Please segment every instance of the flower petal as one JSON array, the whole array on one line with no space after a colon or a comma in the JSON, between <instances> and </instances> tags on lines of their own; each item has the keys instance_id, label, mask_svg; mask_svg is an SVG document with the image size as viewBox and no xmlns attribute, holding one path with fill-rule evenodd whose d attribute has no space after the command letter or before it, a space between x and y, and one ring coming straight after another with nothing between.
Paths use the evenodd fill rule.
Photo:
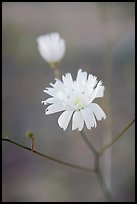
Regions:
<instances>
[{"instance_id":1,"label":"flower petal","mask_svg":"<svg viewBox=\"0 0 137 204\"><path fill-rule=\"evenodd\" d=\"M82 69L79 69L77 74L76 81L77 87L80 92L83 92L87 82L87 72L82 72Z\"/></svg>"},{"instance_id":2,"label":"flower petal","mask_svg":"<svg viewBox=\"0 0 137 204\"><path fill-rule=\"evenodd\" d=\"M80 131L82 130L84 125L84 121L81 111L76 111L73 116L72 123L72 130L74 130L78 128L79 132Z\"/></svg>"},{"instance_id":3,"label":"flower petal","mask_svg":"<svg viewBox=\"0 0 137 204\"><path fill-rule=\"evenodd\" d=\"M53 96L54 98L56 96L56 92L54 88L46 88L43 92L48 94L49 95Z\"/></svg>"},{"instance_id":4,"label":"flower petal","mask_svg":"<svg viewBox=\"0 0 137 204\"><path fill-rule=\"evenodd\" d=\"M104 86L99 86L97 91L96 94L96 98L103 97L105 88Z\"/></svg>"},{"instance_id":5,"label":"flower petal","mask_svg":"<svg viewBox=\"0 0 137 204\"><path fill-rule=\"evenodd\" d=\"M59 126L65 130L66 130L70 121L72 115L74 111L71 111L67 110L63 112L58 119L58 122Z\"/></svg>"},{"instance_id":6,"label":"flower petal","mask_svg":"<svg viewBox=\"0 0 137 204\"><path fill-rule=\"evenodd\" d=\"M106 118L106 115L102 109L99 105L95 103L91 103L90 106L90 107L98 120L101 120Z\"/></svg>"},{"instance_id":7,"label":"flower petal","mask_svg":"<svg viewBox=\"0 0 137 204\"><path fill-rule=\"evenodd\" d=\"M48 63L50 61L50 57L49 53L44 51L44 49L40 46L38 46L38 49L40 53L44 60L46 60Z\"/></svg>"},{"instance_id":8,"label":"flower petal","mask_svg":"<svg viewBox=\"0 0 137 204\"><path fill-rule=\"evenodd\" d=\"M46 115L58 112L66 110L66 107L61 103L57 103L53 104L47 107L45 111L45 113Z\"/></svg>"},{"instance_id":9,"label":"flower petal","mask_svg":"<svg viewBox=\"0 0 137 204\"><path fill-rule=\"evenodd\" d=\"M91 96L91 101L90 99L91 103L95 98L103 97L104 93L105 87L103 86L101 81L99 81L96 87L93 91L92 95Z\"/></svg>"},{"instance_id":10,"label":"flower petal","mask_svg":"<svg viewBox=\"0 0 137 204\"><path fill-rule=\"evenodd\" d=\"M47 62L52 63L60 61L63 57L65 53L65 42L60 36L58 33L50 33L52 34L43 35L38 37L37 40L38 45L38 49L41 55Z\"/></svg>"},{"instance_id":11,"label":"flower petal","mask_svg":"<svg viewBox=\"0 0 137 204\"><path fill-rule=\"evenodd\" d=\"M95 126L96 128L96 121L94 115L92 111L89 107L87 107L81 110L81 111L86 125L88 129L92 129L90 128Z\"/></svg>"},{"instance_id":12,"label":"flower petal","mask_svg":"<svg viewBox=\"0 0 137 204\"><path fill-rule=\"evenodd\" d=\"M85 95L88 97L90 97L93 91L93 88L96 86L97 82L97 77L92 75L93 74L89 74L85 88Z\"/></svg>"},{"instance_id":13,"label":"flower petal","mask_svg":"<svg viewBox=\"0 0 137 204\"><path fill-rule=\"evenodd\" d=\"M79 69L77 75L76 81L79 81L83 83L87 80L87 72L82 72L82 69Z\"/></svg>"},{"instance_id":14,"label":"flower petal","mask_svg":"<svg viewBox=\"0 0 137 204\"><path fill-rule=\"evenodd\" d=\"M66 87L70 87L71 86L72 88L74 84L73 81L72 77L70 73L66 73L65 76L63 74L62 79L63 83Z\"/></svg>"},{"instance_id":15,"label":"flower petal","mask_svg":"<svg viewBox=\"0 0 137 204\"><path fill-rule=\"evenodd\" d=\"M46 100L41 102L45 104L44 105L48 104L49 102L49 104L58 103L59 101L59 100L53 97L49 98Z\"/></svg>"},{"instance_id":16,"label":"flower petal","mask_svg":"<svg viewBox=\"0 0 137 204\"><path fill-rule=\"evenodd\" d=\"M63 81L61 81L58 79L56 79L56 81L54 85L54 89L55 88L59 90L64 88L64 86L62 82Z\"/></svg>"}]
</instances>

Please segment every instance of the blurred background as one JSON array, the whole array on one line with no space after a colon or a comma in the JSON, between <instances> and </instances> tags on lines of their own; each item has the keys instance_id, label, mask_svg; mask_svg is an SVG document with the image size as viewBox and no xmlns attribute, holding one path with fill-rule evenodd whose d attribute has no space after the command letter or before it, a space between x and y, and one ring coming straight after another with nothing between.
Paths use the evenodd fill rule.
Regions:
<instances>
[{"instance_id":1,"label":"blurred background","mask_svg":"<svg viewBox=\"0 0 137 204\"><path fill-rule=\"evenodd\" d=\"M48 86L50 82L54 82L54 75L47 62L43 60L38 51L37 46L36 39L39 35L54 32L59 32L61 36L66 42L66 53L60 65L60 70L62 74L70 72L75 79L77 71L80 68L98 77L99 80L102 80L105 87L105 94L103 98L95 100L103 108L107 115L107 119L102 121L98 122L98 127L90 131L85 128L84 130L89 139L98 150L112 139L134 118L135 104L135 3L131 2L96 2L32 2L24 2L19 3L13 2L2 2L2 56L3 60L2 73L2 130L8 132L9 138L30 147L30 140L25 137L26 131L31 130L35 133L36 141L36 149L41 152L66 161L93 168L93 156L81 137L78 131L71 131L71 123L65 132L58 126L57 121L60 113L46 116L44 113L44 107L40 102L47 97L43 92L44 88ZM107 201L95 174L67 167L42 158L12 144L2 142L2 202L103 202ZM122 137L107 151L100 157L100 162L105 181L111 191L112 201L127 202L133 202L135 198L134 177L135 179L135 149L134 145L135 139L135 132L133 124Z\"/></svg>"}]
</instances>

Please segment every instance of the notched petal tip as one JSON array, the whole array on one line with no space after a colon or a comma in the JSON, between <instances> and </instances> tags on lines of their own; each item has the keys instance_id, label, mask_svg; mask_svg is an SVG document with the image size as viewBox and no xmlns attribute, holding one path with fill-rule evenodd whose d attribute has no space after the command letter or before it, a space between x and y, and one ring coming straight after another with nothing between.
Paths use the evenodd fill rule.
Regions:
<instances>
[{"instance_id":1,"label":"notched petal tip","mask_svg":"<svg viewBox=\"0 0 137 204\"><path fill-rule=\"evenodd\" d=\"M41 101L41 104L46 105L47 105L47 102L45 101Z\"/></svg>"},{"instance_id":2,"label":"notched petal tip","mask_svg":"<svg viewBox=\"0 0 137 204\"><path fill-rule=\"evenodd\" d=\"M67 128L62 128L64 132Z\"/></svg>"},{"instance_id":3,"label":"notched petal tip","mask_svg":"<svg viewBox=\"0 0 137 204\"><path fill-rule=\"evenodd\" d=\"M46 115L50 114L48 109L45 109L45 113Z\"/></svg>"},{"instance_id":4,"label":"notched petal tip","mask_svg":"<svg viewBox=\"0 0 137 204\"><path fill-rule=\"evenodd\" d=\"M91 127L87 127L87 129L91 130Z\"/></svg>"}]
</instances>

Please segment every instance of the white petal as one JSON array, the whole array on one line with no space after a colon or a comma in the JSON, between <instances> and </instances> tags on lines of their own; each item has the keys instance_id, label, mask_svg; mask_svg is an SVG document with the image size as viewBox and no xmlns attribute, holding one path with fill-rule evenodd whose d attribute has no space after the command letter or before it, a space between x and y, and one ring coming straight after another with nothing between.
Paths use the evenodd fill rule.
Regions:
<instances>
[{"instance_id":1,"label":"white petal","mask_svg":"<svg viewBox=\"0 0 137 204\"><path fill-rule=\"evenodd\" d=\"M55 97L56 96L56 92L54 88L46 88L43 92Z\"/></svg>"},{"instance_id":2,"label":"white petal","mask_svg":"<svg viewBox=\"0 0 137 204\"><path fill-rule=\"evenodd\" d=\"M46 61L50 63L52 62L56 62L60 61L63 57L65 52L65 41L62 39L61 39L59 34L57 33L50 33L52 34L43 35L38 37L37 40L38 45L38 49L41 55Z\"/></svg>"},{"instance_id":3,"label":"white petal","mask_svg":"<svg viewBox=\"0 0 137 204\"><path fill-rule=\"evenodd\" d=\"M86 125L88 129L92 129L90 128L95 126L96 128L96 121L94 115L92 111L89 107L87 107L81 110L81 111Z\"/></svg>"},{"instance_id":4,"label":"white petal","mask_svg":"<svg viewBox=\"0 0 137 204\"><path fill-rule=\"evenodd\" d=\"M57 86L55 83L54 86L55 87L50 87L46 88L43 92L48 94L54 97L57 97L58 99L57 93L59 92L63 92L64 90L64 89L63 85L59 82L57 82Z\"/></svg>"},{"instance_id":5,"label":"white petal","mask_svg":"<svg viewBox=\"0 0 137 204\"><path fill-rule=\"evenodd\" d=\"M84 81L88 80L87 79L87 72L82 72L82 69L79 69L78 71L76 80L79 81L83 80Z\"/></svg>"},{"instance_id":6,"label":"white petal","mask_svg":"<svg viewBox=\"0 0 137 204\"><path fill-rule=\"evenodd\" d=\"M74 130L78 128L79 132L80 131L83 129L84 123L83 117L81 111L76 111L73 116L72 123L72 130Z\"/></svg>"},{"instance_id":7,"label":"white petal","mask_svg":"<svg viewBox=\"0 0 137 204\"><path fill-rule=\"evenodd\" d=\"M79 85L81 88L80 87L81 91L82 92L83 92L87 81L87 72L82 72L82 69L79 69L77 74L77 78L76 79L78 85L79 83Z\"/></svg>"},{"instance_id":8,"label":"white petal","mask_svg":"<svg viewBox=\"0 0 137 204\"><path fill-rule=\"evenodd\" d=\"M90 102L91 101L92 102L95 98L102 97L103 97L104 93L105 87L103 86L101 81L99 81L96 87L93 91L91 98Z\"/></svg>"},{"instance_id":9,"label":"white petal","mask_svg":"<svg viewBox=\"0 0 137 204\"><path fill-rule=\"evenodd\" d=\"M41 101L42 104L47 105L46 99L45 101Z\"/></svg>"},{"instance_id":10,"label":"white petal","mask_svg":"<svg viewBox=\"0 0 137 204\"><path fill-rule=\"evenodd\" d=\"M65 97L65 93L61 91L59 91L55 94L58 94L56 96L59 100L63 100Z\"/></svg>"},{"instance_id":11,"label":"white petal","mask_svg":"<svg viewBox=\"0 0 137 204\"><path fill-rule=\"evenodd\" d=\"M64 89L64 85L63 85L62 81L61 81L57 79L56 80L55 84L52 84L52 85L55 89L59 91Z\"/></svg>"},{"instance_id":12,"label":"white petal","mask_svg":"<svg viewBox=\"0 0 137 204\"><path fill-rule=\"evenodd\" d=\"M62 38L60 41L60 48L61 58L64 56L65 52L65 42Z\"/></svg>"},{"instance_id":13,"label":"white petal","mask_svg":"<svg viewBox=\"0 0 137 204\"><path fill-rule=\"evenodd\" d=\"M90 106L90 107L98 120L102 120L104 118L105 120L106 116L106 115L102 109L99 105L95 103L91 103Z\"/></svg>"},{"instance_id":14,"label":"white petal","mask_svg":"<svg viewBox=\"0 0 137 204\"><path fill-rule=\"evenodd\" d=\"M46 105L48 103L52 104L53 103L59 103L59 100L53 97L50 97L52 98L47 98L49 99L45 100Z\"/></svg>"},{"instance_id":15,"label":"white petal","mask_svg":"<svg viewBox=\"0 0 137 204\"><path fill-rule=\"evenodd\" d=\"M97 82L97 77L90 74L89 74L85 89L85 92L87 96L91 96L92 92L93 92L93 88L96 86Z\"/></svg>"},{"instance_id":16,"label":"white petal","mask_svg":"<svg viewBox=\"0 0 137 204\"><path fill-rule=\"evenodd\" d=\"M74 83L73 85L73 80L71 75L72 74L69 73L65 74L65 76L62 76L62 79L65 86L68 87L72 86L73 88Z\"/></svg>"},{"instance_id":17,"label":"white petal","mask_svg":"<svg viewBox=\"0 0 137 204\"><path fill-rule=\"evenodd\" d=\"M54 104L53 104L47 107L45 111L45 113L46 115L58 112L66 110L65 105L64 107L62 103L56 103Z\"/></svg>"},{"instance_id":18,"label":"white petal","mask_svg":"<svg viewBox=\"0 0 137 204\"><path fill-rule=\"evenodd\" d=\"M58 88L63 86L63 84L61 80L57 79L56 78L55 87L57 87Z\"/></svg>"},{"instance_id":19,"label":"white petal","mask_svg":"<svg viewBox=\"0 0 137 204\"><path fill-rule=\"evenodd\" d=\"M67 129L65 128L67 128L70 121L72 115L74 111L64 111L60 116L58 119L58 122L59 126L65 130Z\"/></svg>"},{"instance_id":20,"label":"white petal","mask_svg":"<svg viewBox=\"0 0 137 204\"><path fill-rule=\"evenodd\" d=\"M105 88L104 86L99 86L97 91L96 94L96 98L101 97L103 97Z\"/></svg>"},{"instance_id":21,"label":"white petal","mask_svg":"<svg viewBox=\"0 0 137 204\"><path fill-rule=\"evenodd\" d=\"M38 46L38 49L40 53L44 60L47 60L45 61L50 62L50 57L47 51L46 53L43 48L40 46Z\"/></svg>"},{"instance_id":22,"label":"white petal","mask_svg":"<svg viewBox=\"0 0 137 204\"><path fill-rule=\"evenodd\" d=\"M97 81L97 77L92 75L93 74L89 74L88 77L87 82L87 86L92 88L96 85Z\"/></svg>"}]
</instances>

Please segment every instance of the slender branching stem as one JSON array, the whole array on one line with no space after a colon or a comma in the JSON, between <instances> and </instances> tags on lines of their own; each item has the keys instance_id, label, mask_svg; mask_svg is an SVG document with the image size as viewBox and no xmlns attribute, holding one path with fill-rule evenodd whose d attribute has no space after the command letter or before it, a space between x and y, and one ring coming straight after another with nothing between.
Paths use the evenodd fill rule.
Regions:
<instances>
[{"instance_id":1,"label":"slender branching stem","mask_svg":"<svg viewBox=\"0 0 137 204\"><path fill-rule=\"evenodd\" d=\"M83 131L80 131L80 133L84 141L87 145L92 153L95 155L99 154L97 152L97 151L91 142L91 140L90 142L88 138Z\"/></svg>"},{"instance_id":2,"label":"slender branching stem","mask_svg":"<svg viewBox=\"0 0 137 204\"><path fill-rule=\"evenodd\" d=\"M99 167L99 156L97 151L91 142L91 140L90 142L88 138L83 131L80 132L80 133L84 141L89 148L92 153L93 153L94 157L94 171L97 171Z\"/></svg>"},{"instance_id":3,"label":"slender branching stem","mask_svg":"<svg viewBox=\"0 0 137 204\"><path fill-rule=\"evenodd\" d=\"M107 187L103 177L99 169L96 173L97 178L99 182L101 188L104 194L106 199L109 201L111 201L112 200L110 191L109 190Z\"/></svg>"},{"instance_id":4,"label":"slender branching stem","mask_svg":"<svg viewBox=\"0 0 137 204\"><path fill-rule=\"evenodd\" d=\"M94 170L96 174L98 180L101 188L105 196L108 201L111 201L111 195L104 180L99 168L99 155L97 151L91 142L90 140L89 142L89 140L83 131L80 132L80 133L83 139L87 145L90 149L94 156Z\"/></svg>"},{"instance_id":5,"label":"slender branching stem","mask_svg":"<svg viewBox=\"0 0 137 204\"><path fill-rule=\"evenodd\" d=\"M57 159L53 157L49 156L37 151L36 150L32 151L32 148L27 147L23 145L8 138L2 138L2 141L5 141L13 144L17 146L25 149L32 152L34 154L36 154L49 160L51 160L57 163L70 167L77 169L86 171L90 172L94 172L94 170L89 168L83 167L79 165L74 164L64 161Z\"/></svg>"},{"instance_id":6,"label":"slender branching stem","mask_svg":"<svg viewBox=\"0 0 137 204\"><path fill-rule=\"evenodd\" d=\"M101 155L107 150L121 137L129 128L135 121L135 119L133 119L120 133L109 143L103 147L101 149L98 153L100 155Z\"/></svg>"},{"instance_id":7,"label":"slender branching stem","mask_svg":"<svg viewBox=\"0 0 137 204\"><path fill-rule=\"evenodd\" d=\"M99 166L99 161L100 155L101 155L117 141L130 127L135 121L135 119L133 119L121 132L121 133L116 136L110 143L106 145L98 152L97 151L94 147L92 143L89 141L87 137L83 131L80 132L82 137L87 145L90 149L94 156L94 161L95 161L94 165L94 169L87 168L79 165L74 164L64 161L60 160L42 153L37 151L33 149L33 152L32 149L32 148L27 147L23 145L8 138L9 137L2 138L2 141L5 141L13 144L17 146L32 152L33 154L36 154L47 159L63 165L77 169L86 171L91 172L95 172L97 176L99 182L103 192L104 192L104 194L108 200L109 201L111 201L111 195L108 189L107 188L106 184L100 171Z\"/></svg>"}]
</instances>

